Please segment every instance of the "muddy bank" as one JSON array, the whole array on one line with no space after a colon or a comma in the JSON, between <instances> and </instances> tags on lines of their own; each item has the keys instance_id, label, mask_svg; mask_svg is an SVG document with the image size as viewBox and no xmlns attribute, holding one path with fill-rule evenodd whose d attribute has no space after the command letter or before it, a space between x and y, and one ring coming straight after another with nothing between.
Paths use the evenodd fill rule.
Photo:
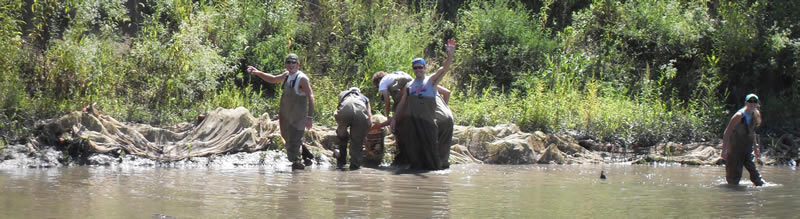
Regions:
<instances>
[{"instance_id":1,"label":"muddy bank","mask_svg":"<svg viewBox=\"0 0 800 219\"><path fill-rule=\"evenodd\" d=\"M227 109L220 108L207 114L202 121L180 124L168 127L154 127L144 124L124 123L97 112L73 112L58 118L37 122L34 138L26 145L10 145L0 151L0 167L55 167L67 165L114 165L191 167L200 166L289 165L282 147L283 143L278 130L278 123L267 114L255 117L245 108ZM648 147L630 146L593 141L590 137L537 132L525 133L512 123L489 127L476 127L456 126L450 153L451 163L520 164L578 164L667 162L694 165L714 165L724 163L720 158L720 140L685 144L663 143ZM336 161L332 157L335 139L335 127L316 126L305 134L304 142L316 156L315 165L330 166ZM799 138L787 135L775 140L765 139L760 142L776 142L765 147L759 161L765 164L797 165ZM385 152L382 156L383 166L391 161L395 143L394 136L385 131ZM374 121L386 120L380 116L375 116Z\"/></svg>"}]
</instances>

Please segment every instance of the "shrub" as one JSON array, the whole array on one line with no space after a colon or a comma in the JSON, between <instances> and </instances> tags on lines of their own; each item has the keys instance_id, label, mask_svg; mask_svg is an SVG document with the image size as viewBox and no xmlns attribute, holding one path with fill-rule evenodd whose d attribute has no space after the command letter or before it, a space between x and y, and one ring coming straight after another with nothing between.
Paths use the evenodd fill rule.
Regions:
<instances>
[{"instance_id":1,"label":"shrub","mask_svg":"<svg viewBox=\"0 0 800 219\"><path fill-rule=\"evenodd\" d=\"M364 67L359 80L360 85L365 94L377 94L377 88L372 85L371 78L374 73L380 71L388 72L397 71L403 71L413 75L411 67L411 60L417 57L424 57L430 65L433 60L425 56L425 48L434 41L432 35L436 22L431 9L408 15L398 10L384 18L376 27L369 39L369 44L366 49L363 64Z\"/></svg>"},{"instance_id":2,"label":"shrub","mask_svg":"<svg viewBox=\"0 0 800 219\"><path fill-rule=\"evenodd\" d=\"M456 60L459 73L456 78L463 89L473 78L477 78L477 84L471 84L480 88L495 86L510 88L513 83L520 73L536 69L544 58L545 54L555 50L556 46L555 41L549 38L537 21L532 16L529 11L518 4L503 0L493 1L472 1L467 7L460 11L459 25L456 29L456 36L458 40L458 56ZM488 84L489 80L495 84Z\"/></svg>"}]
</instances>

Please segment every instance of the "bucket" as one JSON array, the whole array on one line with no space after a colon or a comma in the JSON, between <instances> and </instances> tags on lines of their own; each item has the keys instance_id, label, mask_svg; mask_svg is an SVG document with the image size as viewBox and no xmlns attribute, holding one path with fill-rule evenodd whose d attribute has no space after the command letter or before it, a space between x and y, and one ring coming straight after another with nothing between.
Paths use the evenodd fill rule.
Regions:
<instances>
[{"instance_id":1,"label":"bucket","mask_svg":"<svg viewBox=\"0 0 800 219\"><path fill-rule=\"evenodd\" d=\"M365 165L377 166L381 164L383 160L384 154L384 141L385 133L383 128L379 128L375 129L370 129L368 133L366 141L364 147L364 161Z\"/></svg>"}]
</instances>

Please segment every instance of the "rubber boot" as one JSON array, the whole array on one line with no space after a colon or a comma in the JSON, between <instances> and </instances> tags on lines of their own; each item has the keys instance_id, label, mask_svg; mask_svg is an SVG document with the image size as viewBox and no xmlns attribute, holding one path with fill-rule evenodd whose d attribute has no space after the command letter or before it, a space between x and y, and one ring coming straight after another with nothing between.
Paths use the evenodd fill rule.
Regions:
<instances>
[{"instance_id":1,"label":"rubber boot","mask_svg":"<svg viewBox=\"0 0 800 219\"><path fill-rule=\"evenodd\" d=\"M337 158L337 167L340 168L344 168L345 165L347 161L347 143L349 139L346 137L338 137L339 143L339 155Z\"/></svg>"},{"instance_id":2,"label":"rubber boot","mask_svg":"<svg viewBox=\"0 0 800 219\"><path fill-rule=\"evenodd\" d=\"M295 170L302 170L306 167L305 166L302 162L298 161L296 161L292 163L292 169Z\"/></svg>"},{"instance_id":3,"label":"rubber boot","mask_svg":"<svg viewBox=\"0 0 800 219\"><path fill-rule=\"evenodd\" d=\"M301 145L301 155L303 159L304 163L305 166L309 166L313 164L314 155L309 151L305 145Z\"/></svg>"}]
</instances>

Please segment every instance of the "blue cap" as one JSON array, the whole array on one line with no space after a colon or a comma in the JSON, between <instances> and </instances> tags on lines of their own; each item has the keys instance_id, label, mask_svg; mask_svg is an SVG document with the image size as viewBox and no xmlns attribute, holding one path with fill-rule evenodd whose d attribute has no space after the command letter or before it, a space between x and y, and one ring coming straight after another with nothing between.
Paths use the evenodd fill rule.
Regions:
<instances>
[{"instance_id":1,"label":"blue cap","mask_svg":"<svg viewBox=\"0 0 800 219\"><path fill-rule=\"evenodd\" d=\"M746 101L750 100L752 98L753 100L754 98L757 103L759 100L758 96L754 94L751 93L751 94L746 95L745 100Z\"/></svg>"},{"instance_id":2,"label":"blue cap","mask_svg":"<svg viewBox=\"0 0 800 219\"><path fill-rule=\"evenodd\" d=\"M422 58L419 57L412 60L412 65L419 64L426 65L425 60Z\"/></svg>"}]
</instances>

